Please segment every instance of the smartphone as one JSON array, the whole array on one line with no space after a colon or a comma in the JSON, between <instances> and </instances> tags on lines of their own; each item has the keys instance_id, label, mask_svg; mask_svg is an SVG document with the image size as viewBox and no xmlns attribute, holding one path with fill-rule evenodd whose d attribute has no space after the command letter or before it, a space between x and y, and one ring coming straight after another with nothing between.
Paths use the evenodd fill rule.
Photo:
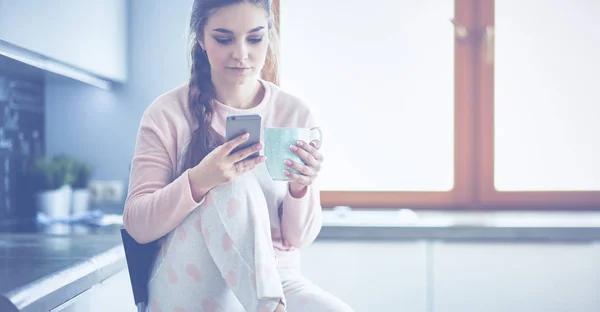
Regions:
<instances>
[{"instance_id":1,"label":"smartphone","mask_svg":"<svg viewBox=\"0 0 600 312\"><path fill-rule=\"evenodd\" d=\"M226 141L229 141L245 133L249 133L249 138L244 142L235 148L232 152L232 154L238 151L256 144L260 142L261 136L261 116L257 114L250 114L246 115L231 115L226 118ZM259 150L248 157L246 159L254 158L259 156Z\"/></svg>"}]
</instances>

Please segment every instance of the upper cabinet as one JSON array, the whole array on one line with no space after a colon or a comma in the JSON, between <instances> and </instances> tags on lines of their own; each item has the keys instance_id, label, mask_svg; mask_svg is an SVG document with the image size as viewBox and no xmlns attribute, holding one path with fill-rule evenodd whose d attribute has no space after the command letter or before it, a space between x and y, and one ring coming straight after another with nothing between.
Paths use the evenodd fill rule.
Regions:
<instances>
[{"instance_id":1,"label":"upper cabinet","mask_svg":"<svg viewBox=\"0 0 600 312\"><path fill-rule=\"evenodd\" d=\"M127 77L126 65L127 55L127 0L18 0L0 0L0 40L24 50L38 54L43 58L48 58L83 72L111 81L124 82Z\"/></svg>"}]
</instances>

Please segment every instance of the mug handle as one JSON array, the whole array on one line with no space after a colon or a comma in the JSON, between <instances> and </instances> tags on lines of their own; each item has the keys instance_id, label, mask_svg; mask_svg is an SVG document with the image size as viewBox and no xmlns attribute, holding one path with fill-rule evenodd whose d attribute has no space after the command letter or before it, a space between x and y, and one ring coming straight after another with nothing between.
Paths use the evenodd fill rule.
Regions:
<instances>
[{"instance_id":1,"label":"mug handle","mask_svg":"<svg viewBox=\"0 0 600 312\"><path fill-rule=\"evenodd\" d=\"M311 127L309 131L317 130L319 133L319 139L317 140L311 140L311 142L317 141L315 143L315 148L319 150L322 145L323 139L323 135L322 131L320 127Z\"/></svg>"}]
</instances>

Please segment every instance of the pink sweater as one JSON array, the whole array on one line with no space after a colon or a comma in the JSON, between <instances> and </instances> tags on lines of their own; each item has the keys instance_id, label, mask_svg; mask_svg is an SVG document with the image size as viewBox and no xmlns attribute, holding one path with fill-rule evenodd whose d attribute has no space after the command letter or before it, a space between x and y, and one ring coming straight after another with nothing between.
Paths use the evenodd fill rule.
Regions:
<instances>
[{"instance_id":1,"label":"pink sweater","mask_svg":"<svg viewBox=\"0 0 600 312\"><path fill-rule=\"evenodd\" d=\"M152 103L144 113L140 123L131 169L128 195L125 204L123 219L125 228L136 241L144 243L159 239L176 228L188 215L202 203L204 199L197 203L192 197L187 170L181 173L181 167L184 150L191 138L191 129L197 126L189 111L187 98L188 88L187 83L161 96ZM257 177L264 192L268 205L273 243L279 267L298 267L300 258L298 249L313 242L322 227L322 214L318 187L314 184L310 186L306 194L301 198L293 198L288 191L287 182L275 181L257 167L253 172ZM261 80L266 90L264 98L258 106L248 109L237 109L216 102L212 126L220 135L225 136L225 120L228 115L256 113L262 115L263 127L315 127L314 119L308 107L297 98L281 90L277 85Z\"/></svg>"}]
</instances>

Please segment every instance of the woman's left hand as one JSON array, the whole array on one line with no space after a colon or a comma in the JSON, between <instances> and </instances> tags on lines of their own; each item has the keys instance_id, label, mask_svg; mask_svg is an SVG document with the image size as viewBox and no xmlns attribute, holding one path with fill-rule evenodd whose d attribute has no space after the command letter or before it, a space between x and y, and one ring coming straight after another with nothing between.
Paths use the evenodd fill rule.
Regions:
<instances>
[{"instance_id":1,"label":"woman's left hand","mask_svg":"<svg viewBox=\"0 0 600 312\"><path fill-rule=\"evenodd\" d=\"M310 144L303 141L297 141L297 145L291 145L290 149L302 159L305 164L298 163L287 159L284 163L289 167L299 172L302 174L296 174L289 170L284 170L284 173L291 179L289 183L289 189L293 197L302 197L306 191L307 187L313 183L319 173L323 159L322 154L318 151L318 147L320 147L320 143L317 141L312 141Z\"/></svg>"}]
</instances>

